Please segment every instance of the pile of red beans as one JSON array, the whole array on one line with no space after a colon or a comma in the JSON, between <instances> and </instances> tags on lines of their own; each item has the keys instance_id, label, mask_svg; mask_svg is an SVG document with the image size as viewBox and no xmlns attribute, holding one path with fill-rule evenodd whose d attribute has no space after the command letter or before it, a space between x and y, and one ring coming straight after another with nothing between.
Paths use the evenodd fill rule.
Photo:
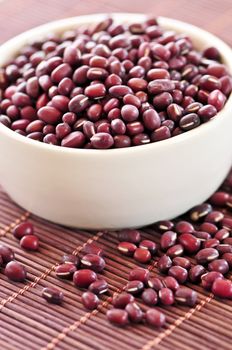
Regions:
<instances>
[{"instance_id":1,"label":"pile of red beans","mask_svg":"<svg viewBox=\"0 0 232 350\"><path fill-rule=\"evenodd\" d=\"M193 46L191 39L184 34L178 34L160 27L156 19L147 19L144 23L120 24L114 23L110 17L103 21L86 28L82 27L64 33L61 37L51 33L44 41L37 41L22 48L18 55L6 66L0 69L0 122L14 131L31 139L54 145L74 148L99 149L120 148L147 144L167 139L190 130L211 119L222 109L232 89L232 80L226 68L222 63L220 54L214 46L199 52Z\"/></svg>"},{"instance_id":2,"label":"pile of red beans","mask_svg":"<svg viewBox=\"0 0 232 350\"><path fill-rule=\"evenodd\" d=\"M193 208L182 217L171 221L161 221L154 224L155 231L161 235L159 239L156 234L156 241L143 239L141 230L127 229L118 232L118 251L127 258L131 256L137 264L129 273L127 284L121 287L121 292L112 294L112 308L107 311L107 319L113 324L119 326L125 326L130 323L139 323L144 322L153 327L162 327L165 323L165 316L161 310L162 306L177 304L193 307L197 302L197 292L185 286L186 283L199 284L205 289L213 293L216 297L232 299L232 282L225 277L232 268L232 218L228 213L232 208L232 176L229 176L220 190L214 193L207 202ZM58 278L70 280L83 292L81 299L86 309L94 311L100 304L100 297L104 294L111 295L110 287L104 277L104 269L106 265L103 249L94 242L83 245L81 255L64 255L55 269L55 273ZM0 245L0 264L4 269L5 274L11 281L22 282L27 278L25 267L14 260L14 252L4 245ZM38 239L34 233L34 226L28 222L24 222L13 228L13 235L20 240L20 246L24 249L35 252L38 248ZM58 304L62 303L64 296L61 290L51 287L42 289L42 296L49 302ZM160 274L154 273L156 265ZM149 263L150 269L146 268Z\"/></svg>"}]
</instances>

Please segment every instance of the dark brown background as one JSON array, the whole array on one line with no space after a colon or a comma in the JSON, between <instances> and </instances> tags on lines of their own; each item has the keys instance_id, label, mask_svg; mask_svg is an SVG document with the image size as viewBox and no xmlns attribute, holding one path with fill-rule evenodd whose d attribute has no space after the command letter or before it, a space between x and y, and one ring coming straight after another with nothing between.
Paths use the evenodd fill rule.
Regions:
<instances>
[{"instance_id":1,"label":"dark brown background","mask_svg":"<svg viewBox=\"0 0 232 350\"><path fill-rule=\"evenodd\" d=\"M181 307L170 307L163 311L167 316L167 326L160 331L151 329L142 325L125 329L118 329L109 325L104 315L111 304L111 297L105 297L98 310L87 312L80 303L81 292L67 282L60 282L55 278L54 269L63 253L81 253L84 243L96 240L105 248L107 265L105 276L110 285L111 294L120 291L126 283L128 271L135 264L129 259L122 259L116 251L117 240L115 234L90 233L77 230L70 230L44 221L23 210L10 201L4 192L0 190L0 241L16 250L16 259L26 266L28 273L27 284L9 283L1 272L0 277L0 350L90 350L94 349L103 350L150 350L155 348L165 350L210 350L217 349L228 350L232 348L231 344L232 302L215 300L211 294L205 292L199 287L193 287L200 292L197 306L192 309ZM25 30L48 21L65 17L98 12L145 12L149 14L168 16L187 21L207 29L232 44L232 0L159 0L78 0L0 0L0 38L1 42ZM11 233L13 227L29 217L34 224L41 243L39 252L34 254L23 252ZM63 306L48 305L41 297L41 288L51 285L59 286L65 293L65 301ZM143 231L143 237L158 240L157 235L146 227ZM155 275L157 271L154 262L148 267Z\"/></svg>"}]
</instances>

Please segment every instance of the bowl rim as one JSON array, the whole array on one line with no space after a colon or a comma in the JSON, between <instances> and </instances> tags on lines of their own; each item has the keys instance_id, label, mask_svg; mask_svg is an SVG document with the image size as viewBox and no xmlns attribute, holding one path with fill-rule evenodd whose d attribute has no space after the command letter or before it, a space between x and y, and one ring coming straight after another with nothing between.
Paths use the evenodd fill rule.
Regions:
<instances>
[{"instance_id":1,"label":"bowl rim","mask_svg":"<svg viewBox=\"0 0 232 350\"><path fill-rule=\"evenodd\" d=\"M133 152L145 152L153 149L155 151L187 141L196 139L198 136L203 137L209 133L211 129L216 128L218 124L223 123L224 119L229 117L230 111L232 108L232 94L231 94L222 110L218 112L216 116L206 123L201 124L200 126L189 131L168 139L143 145L122 148L102 149L88 149L63 147L36 141L28 138L17 133L0 123L0 132L20 143L24 143L42 150L53 152L60 152L70 154L89 156L100 154L103 156L110 156L112 153L121 155ZM2 44L0 48L0 57L10 49L10 51L16 51L15 46L19 48L32 41L35 37L42 38L49 32L61 32L82 24L92 23L100 21L110 16L117 22L120 18L120 22L143 21L147 16L146 14L134 13L109 13L111 14L102 13L71 17L66 18L49 22L26 31L16 36ZM178 20L166 17L159 16L158 21L161 26L165 27L169 30L174 30L186 32L191 37L199 37L201 41L214 41L214 45L218 48L230 71L232 74L232 49L223 40L203 29L194 25ZM0 59L0 68L1 64L2 59Z\"/></svg>"}]
</instances>

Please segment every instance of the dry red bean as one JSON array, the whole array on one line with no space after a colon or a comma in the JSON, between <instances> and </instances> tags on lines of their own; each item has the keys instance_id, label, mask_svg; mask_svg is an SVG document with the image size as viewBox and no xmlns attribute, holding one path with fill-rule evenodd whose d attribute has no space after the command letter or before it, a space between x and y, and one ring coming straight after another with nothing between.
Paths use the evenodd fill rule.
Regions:
<instances>
[{"instance_id":1,"label":"dry red bean","mask_svg":"<svg viewBox=\"0 0 232 350\"><path fill-rule=\"evenodd\" d=\"M155 224L155 228L160 232L163 233L163 232L172 230L174 227L174 223L171 221L160 221Z\"/></svg>"},{"instance_id":2,"label":"dry red bean","mask_svg":"<svg viewBox=\"0 0 232 350\"><path fill-rule=\"evenodd\" d=\"M29 235L33 235L34 231L34 227L32 223L28 222L24 222L15 226L12 232L15 238L20 239L24 236Z\"/></svg>"},{"instance_id":3,"label":"dry red bean","mask_svg":"<svg viewBox=\"0 0 232 350\"><path fill-rule=\"evenodd\" d=\"M104 97L106 93L106 89L104 84L95 84L90 86L89 86L85 88L84 93L84 94L90 98L97 99L95 98L100 98Z\"/></svg>"},{"instance_id":4,"label":"dry red bean","mask_svg":"<svg viewBox=\"0 0 232 350\"><path fill-rule=\"evenodd\" d=\"M22 237L20 241L20 245L23 249L27 250L34 251L38 250L39 246L39 240L37 236L33 235L26 235Z\"/></svg>"},{"instance_id":5,"label":"dry red bean","mask_svg":"<svg viewBox=\"0 0 232 350\"><path fill-rule=\"evenodd\" d=\"M139 305L134 302L133 302L126 305L125 310L128 314L130 321L134 323L138 323L142 321L143 319L143 313Z\"/></svg>"},{"instance_id":6,"label":"dry red bean","mask_svg":"<svg viewBox=\"0 0 232 350\"><path fill-rule=\"evenodd\" d=\"M85 137L83 133L79 131L74 131L66 136L62 139L61 144L63 147L67 147L78 148L82 147L85 141Z\"/></svg>"},{"instance_id":7,"label":"dry red bean","mask_svg":"<svg viewBox=\"0 0 232 350\"><path fill-rule=\"evenodd\" d=\"M232 253L232 246L229 244L219 244L216 248L219 254L221 255L227 253Z\"/></svg>"},{"instance_id":8,"label":"dry red bean","mask_svg":"<svg viewBox=\"0 0 232 350\"><path fill-rule=\"evenodd\" d=\"M60 95L57 95L53 97L51 103L52 107L53 107L62 112L66 112L68 111L68 107L69 101L70 101L68 97Z\"/></svg>"},{"instance_id":9,"label":"dry red bean","mask_svg":"<svg viewBox=\"0 0 232 350\"><path fill-rule=\"evenodd\" d=\"M201 242L198 238L193 236L192 234L188 233L184 233L179 236L179 241L183 247L185 251L192 254L197 252L200 248Z\"/></svg>"},{"instance_id":10,"label":"dry red bean","mask_svg":"<svg viewBox=\"0 0 232 350\"><path fill-rule=\"evenodd\" d=\"M205 218L212 210L212 206L209 204L205 203L194 207L190 212L190 217L192 221L199 221L201 219Z\"/></svg>"},{"instance_id":11,"label":"dry red bean","mask_svg":"<svg viewBox=\"0 0 232 350\"><path fill-rule=\"evenodd\" d=\"M164 287L166 288L163 288L159 291L158 296L159 294L159 299L162 304L168 306L166 305L170 305L174 304L174 295L172 290L168 288Z\"/></svg>"},{"instance_id":12,"label":"dry red bean","mask_svg":"<svg viewBox=\"0 0 232 350\"><path fill-rule=\"evenodd\" d=\"M222 221L224 217L224 214L222 212L218 211L213 211L207 215L205 219L206 222L208 222L216 224Z\"/></svg>"},{"instance_id":13,"label":"dry red bean","mask_svg":"<svg viewBox=\"0 0 232 350\"><path fill-rule=\"evenodd\" d=\"M173 98L171 94L167 92L162 92L164 93L157 94L153 99L153 103L154 107L158 110L161 110L167 107L173 102ZM179 91L178 89L177 91Z\"/></svg>"},{"instance_id":14,"label":"dry red bean","mask_svg":"<svg viewBox=\"0 0 232 350\"><path fill-rule=\"evenodd\" d=\"M105 262L103 258L101 256L93 254L85 254L81 260L81 262L82 266L90 269L96 272L102 272L105 267Z\"/></svg>"},{"instance_id":15,"label":"dry red bean","mask_svg":"<svg viewBox=\"0 0 232 350\"><path fill-rule=\"evenodd\" d=\"M232 283L230 280L222 279L216 279L213 284L212 287L212 293L218 297L223 298L232 299Z\"/></svg>"},{"instance_id":16,"label":"dry red bean","mask_svg":"<svg viewBox=\"0 0 232 350\"><path fill-rule=\"evenodd\" d=\"M158 302L158 296L156 291L152 288L147 288L149 289L145 289L142 294L141 297L143 301L146 305L153 306L157 304Z\"/></svg>"},{"instance_id":17,"label":"dry red bean","mask_svg":"<svg viewBox=\"0 0 232 350\"><path fill-rule=\"evenodd\" d=\"M203 56L209 59L216 60L220 60L220 53L216 47L210 47L208 48L203 51Z\"/></svg>"},{"instance_id":18,"label":"dry red bean","mask_svg":"<svg viewBox=\"0 0 232 350\"><path fill-rule=\"evenodd\" d=\"M202 275L205 274L206 270L205 270L204 266L200 265L196 265L192 267L189 271L189 278L191 282L196 283L200 282L201 278Z\"/></svg>"},{"instance_id":19,"label":"dry red bean","mask_svg":"<svg viewBox=\"0 0 232 350\"><path fill-rule=\"evenodd\" d=\"M147 249L139 248L138 247L135 251L133 256L135 260L139 262L144 264L149 262L151 259L151 254L149 250Z\"/></svg>"},{"instance_id":20,"label":"dry red bean","mask_svg":"<svg viewBox=\"0 0 232 350\"><path fill-rule=\"evenodd\" d=\"M178 288L179 290L179 284L177 280L175 278L171 276L169 276L165 277L162 281L162 282L164 286L165 287L171 289L174 293Z\"/></svg>"},{"instance_id":21,"label":"dry red bean","mask_svg":"<svg viewBox=\"0 0 232 350\"><path fill-rule=\"evenodd\" d=\"M55 273L57 277L67 279L73 278L72 277L75 271L77 270L76 265L75 265L71 263L67 263L59 265L58 265L55 270Z\"/></svg>"},{"instance_id":22,"label":"dry red bean","mask_svg":"<svg viewBox=\"0 0 232 350\"><path fill-rule=\"evenodd\" d=\"M183 118L181 118L183 115L184 109L182 107L175 103L171 103L167 108L167 113L170 119L174 121L175 122L177 122L181 120L180 124L182 123L183 125Z\"/></svg>"},{"instance_id":23,"label":"dry red bean","mask_svg":"<svg viewBox=\"0 0 232 350\"><path fill-rule=\"evenodd\" d=\"M42 141L43 137L43 136L42 132L33 132L29 134L28 133L27 138L28 138L38 141Z\"/></svg>"},{"instance_id":24,"label":"dry red bean","mask_svg":"<svg viewBox=\"0 0 232 350\"><path fill-rule=\"evenodd\" d=\"M203 242L210 239L211 237L209 233L208 232L198 231L194 231L192 234Z\"/></svg>"},{"instance_id":25,"label":"dry red bean","mask_svg":"<svg viewBox=\"0 0 232 350\"><path fill-rule=\"evenodd\" d=\"M169 128L166 126L160 126L162 127L158 128L153 132L152 131L151 137L151 141L154 142L155 142L167 139L171 137L171 133Z\"/></svg>"},{"instance_id":26,"label":"dry red bean","mask_svg":"<svg viewBox=\"0 0 232 350\"><path fill-rule=\"evenodd\" d=\"M75 86L73 82L70 78L64 78L59 82L58 87L58 91L60 95L69 96L72 91L74 90ZM51 92L50 89L49 91ZM73 97L72 95L71 97Z\"/></svg>"},{"instance_id":27,"label":"dry red bean","mask_svg":"<svg viewBox=\"0 0 232 350\"><path fill-rule=\"evenodd\" d=\"M128 282L125 288L125 291L134 295L140 294L143 290L144 289L144 285L143 282L137 280L133 280L133 281Z\"/></svg>"},{"instance_id":28,"label":"dry red bean","mask_svg":"<svg viewBox=\"0 0 232 350\"><path fill-rule=\"evenodd\" d=\"M142 123L138 121L136 121L134 122L128 123L127 126L127 133L131 136L137 135L143 133L144 129L144 127Z\"/></svg>"},{"instance_id":29,"label":"dry red bean","mask_svg":"<svg viewBox=\"0 0 232 350\"><path fill-rule=\"evenodd\" d=\"M13 260L14 260L14 253L12 249L2 244L0 244L0 255L4 264L5 264Z\"/></svg>"},{"instance_id":30,"label":"dry red bean","mask_svg":"<svg viewBox=\"0 0 232 350\"><path fill-rule=\"evenodd\" d=\"M185 283L188 277L188 271L184 268L180 266L172 266L168 271L168 275L173 277L179 282L177 283L183 284Z\"/></svg>"},{"instance_id":31,"label":"dry red bean","mask_svg":"<svg viewBox=\"0 0 232 350\"><path fill-rule=\"evenodd\" d=\"M141 78L135 77L130 79L129 79L127 83L130 88L135 92L139 91L146 90L147 84L148 84L146 80Z\"/></svg>"},{"instance_id":32,"label":"dry red bean","mask_svg":"<svg viewBox=\"0 0 232 350\"><path fill-rule=\"evenodd\" d=\"M186 221L178 221L180 222L176 223L175 228L176 232L180 234L187 233L192 233L194 230L194 228L192 224Z\"/></svg>"},{"instance_id":33,"label":"dry red bean","mask_svg":"<svg viewBox=\"0 0 232 350\"><path fill-rule=\"evenodd\" d=\"M127 311L120 309L115 308L115 309L108 310L106 315L109 322L117 326L126 326L129 322L128 318L128 314Z\"/></svg>"},{"instance_id":34,"label":"dry red bean","mask_svg":"<svg viewBox=\"0 0 232 350\"><path fill-rule=\"evenodd\" d=\"M225 238L223 241L223 245L224 244L232 245L232 237L227 237L229 238ZM219 244L219 243L218 242L218 244Z\"/></svg>"},{"instance_id":35,"label":"dry red bean","mask_svg":"<svg viewBox=\"0 0 232 350\"><path fill-rule=\"evenodd\" d=\"M159 258L157 265L158 268L160 272L165 273L167 272L172 265L172 261L170 257L166 255L163 255L163 256Z\"/></svg>"},{"instance_id":36,"label":"dry red bean","mask_svg":"<svg viewBox=\"0 0 232 350\"><path fill-rule=\"evenodd\" d=\"M35 120L31 122L30 123L26 128L26 132L29 133L42 132L43 128L44 128L45 124L42 120Z\"/></svg>"},{"instance_id":37,"label":"dry red bean","mask_svg":"<svg viewBox=\"0 0 232 350\"><path fill-rule=\"evenodd\" d=\"M231 210L232 208L232 196L229 196L229 197L226 203L226 207Z\"/></svg>"},{"instance_id":38,"label":"dry red bean","mask_svg":"<svg viewBox=\"0 0 232 350\"><path fill-rule=\"evenodd\" d=\"M218 112L219 111L223 108L223 107L226 101L226 96L219 90L215 90L211 92L208 97L208 102L209 104L214 106Z\"/></svg>"},{"instance_id":39,"label":"dry red bean","mask_svg":"<svg viewBox=\"0 0 232 350\"><path fill-rule=\"evenodd\" d=\"M88 286L89 291L95 294L99 295L107 292L108 290L108 283L103 279L99 279L101 280L98 280L90 284L89 288Z\"/></svg>"},{"instance_id":40,"label":"dry red bean","mask_svg":"<svg viewBox=\"0 0 232 350\"><path fill-rule=\"evenodd\" d=\"M8 116L2 115L0 115L0 123L1 123L7 127L10 127L11 125L11 120Z\"/></svg>"},{"instance_id":41,"label":"dry red bean","mask_svg":"<svg viewBox=\"0 0 232 350\"><path fill-rule=\"evenodd\" d=\"M213 239L209 239L203 242L203 248L215 248L220 244L219 240L218 240L214 238Z\"/></svg>"},{"instance_id":42,"label":"dry red bean","mask_svg":"<svg viewBox=\"0 0 232 350\"><path fill-rule=\"evenodd\" d=\"M127 122L132 122L138 119L139 115L139 111L137 107L133 105L127 104L128 105L124 105L121 110L121 114L124 121L125 120Z\"/></svg>"},{"instance_id":43,"label":"dry red bean","mask_svg":"<svg viewBox=\"0 0 232 350\"><path fill-rule=\"evenodd\" d=\"M196 259L199 264L205 264L210 262L218 258L219 256L218 250L217 250L214 248L205 248L203 249L202 249L197 253L195 257Z\"/></svg>"},{"instance_id":44,"label":"dry red bean","mask_svg":"<svg viewBox=\"0 0 232 350\"><path fill-rule=\"evenodd\" d=\"M26 85L26 91L28 95L34 98L37 98L39 95L39 90L40 92L38 78L36 77L32 77L28 79Z\"/></svg>"},{"instance_id":45,"label":"dry red bean","mask_svg":"<svg viewBox=\"0 0 232 350\"><path fill-rule=\"evenodd\" d=\"M135 299L133 295L125 292L123 292L113 297L112 303L115 308L124 309L128 303L133 303Z\"/></svg>"},{"instance_id":46,"label":"dry red bean","mask_svg":"<svg viewBox=\"0 0 232 350\"><path fill-rule=\"evenodd\" d=\"M69 124L65 123L60 123L56 126L55 133L56 131L56 135L58 139L62 139L66 136L71 133L71 126L70 128Z\"/></svg>"},{"instance_id":47,"label":"dry red bean","mask_svg":"<svg viewBox=\"0 0 232 350\"><path fill-rule=\"evenodd\" d=\"M172 231L167 231L162 234L160 241L161 248L166 251L167 250L171 247L175 245L176 244L177 236L176 232Z\"/></svg>"},{"instance_id":48,"label":"dry red bean","mask_svg":"<svg viewBox=\"0 0 232 350\"><path fill-rule=\"evenodd\" d=\"M183 305L191 306L192 307L196 304L197 300L197 292L191 289L185 287L181 287L176 291L175 296L175 301L180 304Z\"/></svg>"},{"instance_id":49,"label":"dry red bean","mask_svg":"<svg viewBox=\"0 0 232 350\"><path fill-rule=\"evenodd\" d=\"M78 113L83 111L84 110L88 107L89 107L90 101L88 97L82 94L81 94L74 96L70 101L68 105L69 111L74 113Z\"/></svg>"},{"instance_id":50,"label":"dry red bean","mask_svg":"<svg viewBox=\"0 0 232 350\"><path fill-rule=\"evenodd\" d=\"M63 257L61 259L60 263L63 264L72 264L70 265L74 264L77 268L79 266L80 262L80 260L78 256L71 254L69 255L63 255Z\"/></svg>"},{"instance_id":51,"label":"dry red bean","mask_svg":"<svg viewBox=\"0 0 232 350\"><path fill-rule=\"evenodd\" d=\"M12 95L12 101L14 105L18 107L22 107L27 106L32 104L30 97L24 93L21 92L17 92Z\"/></svg>"},{"instance_id":52,"label":"dry red bean","mask_svg":"<svg viewBox=\"0 0 232 350\"><path fill-rule=\"evenodd\" d=\"M80 288L88 288L90 284L96 281L97 280L97 276L95 272L91 270L87 269L82 269L84 270L79 270L74 273L73 277L73 281L76 286Z\"/></svg>"},{"instance_id":53,"label":"dry red bean","mask_svg":"<svg viewBox=\"0 0 232 350\"><path fill-rule=\"evenodd\" d=\"M232 253L225 253L222 255L222 259L225 259L227 262L231 270L232 266Z\"/></svg>"},{"instance_id":54,"label":"dry red bean","mask_svg":"<svg viewBox=\"0 0 232 350\"><path fill-rule=\"evenodd\" d=\"M211 290L213 284L216 279L222 279L224 278L222 274L219 272L215 271L211 271L211 272L206 273L201 276L202 286L203 288L207 290Z\"/></svg>"},{"instance_id":55,"label":"dry red bean","mask_svg":"<svg viewBox=\"0 0 232 350\"><path fill-rule=\"evenodd\" d=\"M59 143L57 137L53 134L48 134L43 138L43 142L46 143L54 145L58 145Z\"/></svg>"},{"instance_id":56,"label":"dry red bean","mask_svg":"<svg viewBox=\"0 0 232 350\"><path fill-rule=\"evenodd\" d=\"M227 74L227 69L225 65L215 62L212 62L207 68L207 73L219 78Z\"/></svg>"},{"instance_id":57,"label":"dry red bean","mask_svg":"<svg viewBox=\"0 0 232 350\"><path fill-rule=\"evenodd\" d=\"M135 135L132 140L133 145L136 146L145 144L150 143L150 139L148 135L144 133L140 133L140 134Z\"/></svg>"},{"instance_id":58,"label":"dry red bean","mask_svg":"<svg viewBox=\"0 0 232 350\"><path fill-rule=\"evenodd\" d=\"M201 231L208 232L210 234L214 235L218 230L217 226L216 225L211 223L205 222L206 223L202 223L199 228Z\"/></svg>"},{"instance_id":59,"label":"dry red bean","mask_svg":"<svg viewBox=\"0 0 232 350\"><path fill-rule=\"evenodd\" d=\"M153 109L147 109L143 114L143 121L146 128L150 130L154 130L160 127L161 123L160 117L159 116L157 112Z\"/></svg>"},{"instance_id":60,"label":"dry red bean","mask_svg":"<svg viewBox=\"0 0 232 350\"><path fill-rule=\"evenodd\" d=\"M204 89L208 91L212 91L216 89L220 89L221 85L220 80L214 76L208 75L204 75L200 78L199 83L200 88Z\"/></svg>"},{"instance_id":61,"label":"dry red bean","mask_svg":"<svg viewBox=\"0 0 232 350\"><path fill-rule=\"evenodd\" d=\"M38 117L43 121L46 123L50 124L54 124L58 122L60 120L61 116L61 112L57 109L53 107L51 107L45 106L47 107L43 107L38 110Z\"/></svg>"},{"instance_id":62,"label":"dry red bean","mask_svg":"<svg viewBox=\"0 0 232 350\"><path fill-rule=\"evenodd\" d=\"M25 131L26 128L30 122L29 120L25 119L20 119L22 120L17 120L12 123L11 125L11 129L15 131L18 130Z\"/></svg>"},{"instance_id":63,"label":"dry red bean","mask_svg":"<svg viewBox=\"0 0 232 350\"><path fill-rule=\"evenodd\" d=\"M177 244L175 245L174 245L167 250L166 254L172 258L179 256L181 256L183 254L184 250L183 246L181 244Z\"/></svg>"},{"instance_id":64,"label":"dry red bean","mask_svg":"<svg viewBox=\"0 0 232 350\"><path fill-rule=\"evenodd\" d=\"M154 289L155 291L159 291L164 286L160 278L154 277L153 277L149 279L147 283L148 287Z\"/></svg>"},{"instance_id":65,"label":"dry red bean","mask_svg":"<svg viewBox=\"0 0 232 350\"><path fill-rule=\"evenodd\" d=\"M128 105L133 105L138 108L141 106L141 103L139 98L134 95L128 94L123 97L123 101L125 105L130 104Z\"/></svg>"},{"instance_id":66,"label":"dry red bean","mask_svg":"<svg viewBox=\"0 0 232 350\"><path fill-rule=\"evenodd\" d=\"M191 264L190 260L184 257L175 257L173 260L173 265L178 266L180 266L188 270L191 266Z\"/></svg>"},{"instance_id":67,"label":"dry red bean","mask_svg":"<svg viewBox=\"0 0 232 350\"><path fill-rule=\"evenodd\" d=\"M126 126L124 122L120 119L114 119L113 121L112 119L111 126L112 131L116 134L120 134L119 135L125 134L126 130Z\"/></svg>"},{"instance_id":68,"label":"dry red bean","mask_svg":"<svg viewBox=\"0 0 232 350\"><path fill-rule=\"evenodd\" d=\"M73 46L69 46L64 49L63 59L64 63L67 63L71 65L75 65L79 62L81 55L81 53L79 49Z\"/></svg>"},{"instance_id":69,"label":"dry red bean","mask_svg":"<svg viewBox=\"0 0 232 350\"><path fill-rule=\"evenodd\" d=\"M53 70L51 74L51 78L55 83L59 83L62 79L66 77L70 77L72 73L72 69L69 64L65 63L62 63Z\"/></svg>"},{"instance_id":70,"label":"dry red bean","mask_svg":"<svg viewBox=\"0 0 232 350\"><path fill-rule=\"evenodd\" d=\"M103 249L99 247L96 243L92 242L94 243L89 243L85 244L82 250L83 253L86 254L92 254L102 256L104 255Z\"/></svg>"},{"instance_id":71,"label":"dry red bean","mask_svg":"<svg viewBox=\"0 0 232 350\"><path fill-rule=\"evenodd\" d=\"M139 267L135 267L137 268L132 269L129 274L129 281L136 280L143 282L145 284L147 284L149 279L150 279L150 274L149 270Z\"/></svg>"},{"instance_id":72,"label":"dry red bean","mask_svg":"<svg viewBox=\"0 0 232 350\"><path fill-rule=\"evenodd\" d=\"M139 231L134 229L124 229L126 230L122 230L118 233L118 237L119 241L123 241L130 242L136 244L140 242L141 240L141 235Z\"/></svg>"},{"instance_id":73,"label":"dry red bean","mask_svg":"<svg viewBox=\"0 0 232 350\"><path fill-rule=\"evenodd\" d=\"M169 92L174 90L175 89L175 85L174 82L168 79L158 79L151 81L148 85L148 91L152 94L156 95L163 92Z\"/></svg>"},{"instance_id":74,"label":"dry red bean","mask_svg":"<svg viewBox=\"0 0 232 350\"><path fill-rule=\"evenodd\" d=\"M100 301L97 295L89 291L83 293L81 298L82 302L86 309L91 310L93 310L97 308L100 302Z\"/></svg>"},{"instance_id":75,"label":"dry red bean","mask_svg":"<svg viewBox=\"0 0 232 350\"><path fill-rule=\"evenodd\" d=\"M64 296L62 292L58 289L54 288L49 288L47 287L42 290L42 297L47 300L47 301L51 303L58 304L62 303Z\"/></svg>"},{"instance_id":76,"label":"dry red bean","mask_svg":"<svg viewBox=\"0 0 232 350\"><path fill-rule=\"evenodd\" d=\"M217 114L217 109L212 105L204 105L206 106L202 106L198 111L198 115L203 122L207 122L208 121L212 118Z\"/></svg>"},{"instance_id":77,"label":"dry red bean","mask_svg":"<svg viewBox=\"0 0 232 350\"><path fill-rule=\"evenodd\" d=\"M140 242L139 247L140 248L149 250L152 256L156 254L157 250L157 244L155 242L148 240L142 240L144 241Z\"/></svg>"},{"instance_id":78,"label":"dry red bean","mask_svg":"<svg viewBox=\"0 0 232 350\"><path fill-rule=\"evenodd\" d=\"M228 230L231 231L232 231L232 219L227 217L226 217L222 219L222 226L223 228Z\"/></svg>"},{"instance_id":79,"label":"dry red bean","mask_svg":"<svg viewBox=\"0 0 232 350\"><path fill-rule=\"evenodd\" d=\"M112 136L109 134L105 132L99 132L97 133L91 137L91 144L94 148L101 149L106 149L110 148L114 144L114 140Z\"/></svg>"},{"instance_id":80,"label":"dry red bean","mask_svg":"<svg viewBox=\"0 0 232 350\"><path fill-rule=\"evenodd\" d=\"M192 129L200 125L200 119L197 114L192 113L187 115L186 115L181 118L179 124L180 128L185 131L191 130Z\"/></svg>"},{"instance_id":81,"label":"dry red bean","mask_svg":"<svg viewBox=\"0 0 232 350\"><path fill-rule=\"evenodd\" d=\"M124 255L129 256L133 256L135 251L137 248L138 247L134 244L129 242L120 242L118 245L117 249Z\"/></svg>"},{"instance_id":82,"label":"dry red bean","mask_svg":"<svg viewBox=\"0 0 232 350\"><path fill-rule=\"evenodd\" d=\"M116 148L120 148L129 147L131 144L131 140L129 136L123 135L116 135L114 138L114 145Z\"/></svg>"},{"instance_id":83,"label":"dry red bean","mask_svg":"<svg viewBox=\"0 0 232 350\"><path fill-rule=\"evenodd\" d=\"M228 76L224 76L220 78L221 86L221 90L223 94L227 96L231 93L232 89L232 81L230 77Z\"/></svg>"},{"instance_id":84,"label":"dry red bean","mask_svg":"<svg viewBox=\"0 0 232 350\"><path fill-rule=\"evenodd\" d=\"M26 278L27 276L26 272L25 267L19 263L15 261L11 261L9 262L8 262L5 268L4 273L10 280L17 282L23 282ZM2 256L3 258L3 262L4 260L4 256Z\"/></svg>"},{"instance_id":85,"label":"dry red bean","mask_svg":"<svg viewBox=\"0 0 232 350\"><path fill-rule=\"evenodd\" d=\"M224 259L217 259L213 261L208 265L209 272L210 271L216 271L222 273L223 275L227 273L229 270L229 266L226 260Z\"/></svg>"},{"instance_id":86,"label":"dry red bean","mask_svg":"<svg viewBox=\"0 0 232 350\"><path fill-rule=\"evenodd\" d=\"M219 240L220 241L224 240L230 236L230 232L226 229L222 229L220 230L215 234L214 238Z\"/></svg>"},{"instance_id":87,"label":"dry red bean","mask_svg":"<svg viewBox=\"0 0 232 350\"><path fill-rule=\"evenodd\" d=\"M115 85L117 86L113 86L109 88L109 92L112 96L117 98L121 98L128 94L132 94L133 92L131 88L125 85Z\"/></svg>"},{"instance_id":88,"label":"dry red bean","mask_svg":"<svg viewBox=\"0 0 232 350\"><path fill-rule=\"evenodd\" d=\"M165 323L166 320L165 315L156 309L148 309L146 312L145 316L146 318L146 322L151 326L157 328L163 327Z\"/></svg>"},{"instance_id":89,"label":"dry red bean","mask_svg":"<svg viewBox=\"0 0 232 350\"><path fill-rule=\"evenodd\" d=\"M147 78L148 80L165 79L170 79L170 75L168 71L168 70L160 68L152 68L154 69L150 69L147 73Z\"/></svg>"}]
</instances>

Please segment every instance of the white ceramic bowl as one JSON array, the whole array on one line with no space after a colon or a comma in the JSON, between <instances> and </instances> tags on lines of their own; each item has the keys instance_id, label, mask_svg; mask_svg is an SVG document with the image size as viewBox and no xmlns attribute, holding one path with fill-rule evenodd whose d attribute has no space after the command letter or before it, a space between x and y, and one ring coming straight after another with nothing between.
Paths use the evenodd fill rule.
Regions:
<instances>
[{"instance_id":1,"label":"white ceramic bowl","mask_svg":"<svg viewBox=\"0 0 232 350\"><path fill-rule=\"evenodd\" d=\"M91 229L114 229L147 225L159 220L171 218L183 213L195 205L203 201L213 193L223 180L230 168L232 160L232 97L230 97L222 111L211 121L191 131L164 141L143 146L122 149L102 150L91 150L63 148L38 142L21 136L0 124L0 182L14 201L31 212L49 220L65 225ZM12 39L0 47L0 66L6 64L22 46L38 38L43 37L49 32L61 32L84 23L99 22L106 15L91 15L65 19L49 23L26 32ZM192 38L196 48L201 49L213 45L219 49L228 68L232 73L232 51L226 44L212 34L189 24L166 18L160 18L160 24L166 28L187 34ZM124 22L144 21L144 14L114 14L115 21Z\"/></svg>"}]
</instances>

